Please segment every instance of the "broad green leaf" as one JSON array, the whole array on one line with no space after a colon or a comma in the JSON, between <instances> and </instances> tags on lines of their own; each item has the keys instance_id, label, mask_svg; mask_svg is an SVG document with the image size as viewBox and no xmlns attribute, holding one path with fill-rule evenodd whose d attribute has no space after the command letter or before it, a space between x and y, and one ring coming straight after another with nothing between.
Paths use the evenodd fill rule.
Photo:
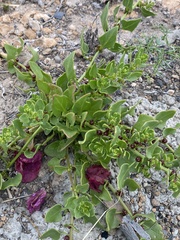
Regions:
<instances>
[{"instance_id":1,"label":"broad green leaf","mask_svg":"<svg viewBox=\"0 0 180 240\"><path fill-rule=\"evenodd\" d=\"M79 142L80 145L82 145L83 148L84 146L83 145L89 144L89 142L91 142L93 138L97 136L96 129L92 129L90 130L85 133L84 140L80 141Z\"/></svg>"},{"instance_id":2,"label":"broad green leaf","mask_svg":"<svg viewBox=\"0 0 180 240\"><path fill-rule=\"evenodd\" d=\"M59 175L62 175L62 173L68 170L68 167L62 166L55 166L53 170Z\"/></svg>"},{"instance_id":3,"label":"broad green leaf","mask_svg":"<svg viewBox=\"0 0 180 240\"><path fill-rule=\"evenodd\" d=\"M73 52L68 56L67 56L63 63L63 65L65 69L67 78L70 82L70 80L75 80L76 78L76 74L74 68L74 58L75 52Z\"/></svg>"},{"instance_id":4,"label":"broad green leaf","mask_svg":"<svg viewBox=\"0 0 180 240\"><path fill-rule=\"evenodd\" d=\"M63 94L68 97L71 102L74 103L75 101L75 97L74 97L76 89L76 86L75 85L72 85L68 86L68 87L64 92Z\"/></svg>"},{"instance_id":5,"label":"broad green leaf","mask_svg":"<svg viewBox=\"0 0 180 240\"><path fill-rule=\"evenodd\" d=\"M89 70L89 74L90 78L96 78L98 71L98 69L95 62ZM96 80L95 79L95 81L96 81Z\"/></svg>"},{"instance_id":6,"label":"broad green leaf","mask_svg":"<svg viewBox=\"0 0 180 240\"><path fill-rule=\"evenodd\" d=\"M83 56L86 56L89 50L89 48L88 44L85 43L84 38L84 34L82 31L80 43L81 45L81 51Z\"/></svg>"},{"instance_id":7,"label":"broad green leaf","mask_svg":"<svg viewBox=\"0 0 180 240\"><path fill-rule=\"evenodd\" d=\"M70 124L70 126L74 126L76 120L76 116L74 112L68 112L67 114L63 115L64 118L65 116L67 120L67 124Z\"/></svg>"},{"instance_id":8,"label":"broad green leaf","mask_svg":"<svg viewBox=\"0 0 180 240\"><path fill-rule=\"evenodd\" d=\"M90 105L89 101L88 103L87 101L90 95L90 93L84 95L83 96L77 99L72 108L72 111L75 113L80 115L82 112L87 111Z\"/></svg>"},{"instance_id":9,"label":"broad green leaf","mask_svg":"<svg viewBox=\"0 0 180 240\"><path fill-rule=\"evenodd\" d=\"M52 83L52 79L51 75L41 70L43 77L43 81L47 82L48 83Z\"/></svg>"},{"instance_id":10,"label":"broad green leaf","mask_svg":"<svg viewBox=\"0 0 180 240\"><path fill-rule=\"evenodd\" d=\"M11 178L4 182L2 182L2 186L1 189L4 190L10 187L16 187L20 184L22 179L22 176L19 172L15 177Z\"/></svg>"},{"instance_id":11,"label":"broad green leaf","mask_svg":"<svg viewBox=\"0 0 180 240\"><path fill-rule=\"evenodd\" d=\"M138 213L133 216L133 218L135 218L139 216L144 218L148 218L146 219L153 221L151 222L155 222L156 221L155 214L151 212L152 213L146 214L142 214Z\"/></svg>"},{"instance_id":12,"label":"broad green leaf","mask_svg":"<svg viewBox=\"0 0 180 240\"><path fill-rule=\"evenodd\" d=\"M14 60L9 60L7 63L8 71L12 74L14 74L16 72L14 66L15 68L14 64Z\"/></svg>"},{"instance_id":13,"label":"broad green leaf","mask_svg":"<svg viewBox=\"0 0 180 240\"><path fill-rule=\"evenodd\" d=\"M21 72L18 68L14 66L15 71L17 76L19 80L23 81L29 85L29 86L33 87L35 84L32 79L32 75L31 77L30 73L26 72Z\"/></svg>"},{"instance_id":14,"label":"broad green leaf","mask_svg":"<svg viewBox=\"0 0 180 240\"><path fill-rule=\"evenodd\" d=\"M122 27L123 30L127 30L131 32L136 28L141 21L143 19L139 18L138 19L128 20L123 20L121 21Z\"/></svg>"},{"instance_id":15,"label":"broad green leaf","mask_svg":"<svg viewBox=\"0 0 180 240\"><path fill-rule=\"evenodd\" d=\"M78 185L76 186L76 190L81 193L86 193L87 192L89 188L89 184L88 183L84 183L86 184Z\"/></svg>"},{"instance_id":16,"label":"broad green leaf","mask_svg":"<svg viewBox=\"0 0 180 240\"><path fill-rule=\"evenodd\" d=\"M167 137L168 135L172 135L176 133L176 128L167 128L163 130L163 137Z\"/></svg>"},{"instance_id":17,"label":"broad green leaf","mask_svg":"<svg viewBox=\"0 0 180 240\"><path fill-rule=\"evenodd\" d=\"M136 71L138 72L133 72L126 76L125 79L129 81L134 81L138 79L138 78L142 76L142 71Z\"/></svg>"},{"instance_id":18,"label":"broad green leaf","mask_svg":"<svg viewBox=\"0 0 180 240\"><path fill-rule=\"evenodd\" d=\"M121 113L121 111L122 105L127 101L123 99L124 100L120 100L110 106L110 110L113 112L116 112Z\"/></svg>"},{"instance_id":19,"label":"broad green leaf","mask_svg":"<svg viewBox=\"0 0 180 240\"><path fill-rule=\"evenodd\" d=\"M113 28L108 31L101 36L99 37L99 41L103 49L108 48L106 49L110 49L113 48L114 44L115 44L118 31L118 27L117 26Z\"/></svg>"},{"instance_id":20,"label":"broad green leaf","mask_svg":"<svg viewBox=\"0 0 180 240\"><path fill-rule=\"evenodd\" d=\"M50 208L46 214L45 219L45 221L50 223L53 222L60 222L62 218L62 212L61 214L62 208L63 207L59 204L58 204L54 205L54 206Z\"/></svg>"},{"instance_id":21,"label":"broad green leaf","mask_svg":"<svg viewBox=\"0 0 180 240\"><path fill-rule=\"evenodd\" d=\"M62 113L67 113L70 108L72 105L72 104L68 97L64 95L54 95L53 98L52 104L52 108L53 114L57 117L61 116Z\"/></svg>"},{"instance_id":22,"label":"broad green leaf","mask_svg":"<svg viewBox=\"0 0 180 240\"><path fill-rule=\"evenodd\" d=\"M7 60L14 59L14 60L19 56L22 51L24 44L23 40L20 38L20 40L21 46L16 48L16 47L13 46L8 44L5 44L4 47L7 53Z\"/></svg>"},{"instance_id":23,"label":"broad green leaf","mask_svg":"<svg viewBox=\"0 0 180 240\"><path fill-rule=\"evenodd\" d=\"M103 30L104 30L104 32L108 31L109 27L108 26L108 15L109 5L109 1L104 8L100 17Z\"/></svg>"},{"instance_id":24,"label":"broad green leaf","mask_svg":"<svg viewBox=\"0 0 180 240\"><path fill-rule=\"evenodd\" d=\"M34 61L35 62L39 60L39 56L38 52L31 47L29 47L29 49L32 55L32 59L31 57L30 61Z\"/></svg>"},{"instance_id":25,"label":"broad green leaf","mask_svg":"<svg viewBox=\"0 0 180 240\"><path fill-rule=\"evenodd\" d=\"M127 178L124 183L124 186L127 186L130 192L131 191L135 191L136 189L140 189L140 187L137 183L137 182L130 178Z\"/></svg>"},{"instance_id":26,"label":"broad green leaf","mask_svg":"<svg viewBox=\"0 0 180 240\"><path fill-rule=\"evenodd\" d=\"M53 240L59 240L62 233L63 235L64 232L57 231L57 230L52 228L52 229L47 230L45 233L40 236L40 239L44 239L51 238Z\"/></svg>"},{"instance_id":27,"label":"broad green leaf","mask_svg":"<svg viewBox=\"0 0 180 240\"><path fill-rule=\"evenodd\" d=\"M180 144L176 150L175 150L174 154L179 157L180 157Z\"/></svg>"},{"instance_id":28,"label":"broad green leaf","mask_svg":"<svg viewBox=\"0 0 180 240\"><path fill-rule=\"evenodd\" d=\"M57 128L59 132L63 132L66 136L69 140L70 139L77 136L78 132L77 126L69 127L65 126L64 124L60 124L60 122L57 126Z\"/></svg>"},{"instance_id":29,"label":"broad green leaf","mask_svg":"<svg viewBox=\"0 0 180 240\"><path fill-rule=\"evenodd\" d=\"M29 61L29 64L32 71L35 75L37 80L43 80L43 76L41 68L34 62L33 61Z\"/></svg>"},{"instance_id":30,"label":"broad green leaf","mask_svg":"<svg viewBox=\"0 0 180 240\"><path fill-rule=\"evenodd\" d=\"M123 0L123 5L125 6L126 10L126 12L131 12L133 8L133 0Z\"/></svg>"},{"instance_id":31,"label":"broad green leaf","mask_svg":"<svg viewBox=\"0 0 180 240\"><path fill-rule=\"evenodd\" d=\"M83 216L84 222L87 223L92 223L94 225L96 222L96 227L98 227L100 229L105 230L105 227L99 222L101 221L98 221L97 217L94 216L92 217Z\"/></svg>"},{"instance_id":32,"label":"broad green leaf","mask_svg":"<svg viewBox=\"0 0 180 240\"><path fill-rule=\"evenodd\" d=\"M151 239L152 240L164 240L163 232L162 231L162 227L156 222L149 220L145 220L147 221L144 221L142 225L145 231L150 235Z\"/></svg>"},{"instance_id":33,"label":"broad green leaf","mask_svg":"<svg viewBox=\"0 0 180 240\"><path fill-rule=\"evenodd\" d=\"M142 127L142 129L144 129L148 127L152 129L156 128L159 122L160 121L155 120L151 120L146 122L145 122Z\"/></svg>"},{"instance_id":34,"label":"broad green leaf","mask_svg":"<svg viewBox=\"0 0 180 240\"><path fill-rule=\"evenodd\" d=\"M68 88L67 87L69 81L67 77L67 75L68 74L64 73L62 75L57 78L56 82L58 86L62 88L63 92L64 91Z\"/></svg>"},{"instance_id":35,"label":"broad green leaf","mask_svg":"<svg viewBox=\"0 0 180 240\"><path fill-rule=\"evenodd\" d=\"M116 214L116 209L110 209L106 214L107 232L108 231L109 231L118 227L120 223L119 219L117 218L115 214Z\"/></svg>"},{"instance_id":36,"label":"broad green leaf","mask_svg":"<svg viewBox=\"0 0 180 240\"><path fill-rule=\"evenodd\" d=\"M123 163L125 164L122 164L119 170L119 173L117 177L117 182L118 190L120 190L124 187L124 183L127 178L129 175L129 164L127 163Z\"/></svg>"},{"instance_id":37,"label":"broad green leaf","mask_svg":"<svg viewBox=\"0 0 180 240\"><path fill-rule=\"evenodd\" d=\"M0 176L0 191L2 189L3 179L1 173Z\"/></svg>"},{"instance_id":38,"label":"broad green leaf","mask_svg":"<svg viewBox=\"0 0 180 240\"><path fill-rule=\"evenodd\" d=\"M159 121L159 125L158 123L157 128L162 129L163 129L166 124L166 121L174 116L176 112L175 110L168 110L166 111L162 111L155 116L155 119Z\"/></svg>"},{"instance_id":39,"label":"broad green leaf","mask_svg":"<svg viewBox=\"0 0 180 240\"><path fill-rule=\"evenodd\" d=\"M42 99L38 99L35 104L35 109L36 111L40 110L44 110L45 109L45 105L43 100Z\"/></svg>"},{"instance_id":40,"label":"broad green leaf","mask_svg":"<svg viewBox=\"0 0 180 240\"><path fill-rule=\"evenodd\" d=\"M45 154L51 157L56 157L60 158L61 157L61 153L62 153L62 157L64 157L64 153L63 151L61 152L63 144L63 142L59 140L58 140L56 141L55 141L46 146L44 150Z\"/></svg>"},{"instance_id":41,"label":"broad green leaf","mask_svg":"<svg viewBox=\"0 0 180 240\"><path fill-rule=\"evenodd\" d=\"M146 148L146 154L147 158L151 159L156 148L158 147L159 142L158 139L155 143Z\"/></svg>"},{"instance_id":42,"label":"broad green leaf","mask_svg":"<svg viewBox=\"0 0 180 240\"><path fill-rule=\"evenodd\" d=\"M37 84L39 91L40 91L46 94L49 94L50 90L50 87L48 83L41 80L37 80Z\"/></svg>"},{"instance_id":43,"label":"broad green leaf","mask_svg":"<svg viewBox=\"0 0 180 240\"><path fill-rule=\"evenodd\" d=\"M149 121L153 120L155 119L151 116L143 114L141 114L138 119L136 123L134 124L134 128L139 131L140 131L145 123Z\"/></svg>"},{"instance_id":44,"label":"broad green leaf","mask_svg":"<svg viewBox=\"0 0 180 240\"><path fill-rule=\"evenodd\" d=\"M144 7L141 7L140 10L141 10L141 14L145 17L151 16L155 16L156 14L155 13L148 10Z\"/></svg>"},{"instance_id":45,"label":"broad green leaf","mask_svg":"<svg viewBox=\"0 0 180 240\"><path fill-rule=\"evenodd\" d=\"M18 130L20 136L23 138L25 137L25 131L23 130L22 123L18 118L17 118L13 120L13 125L15 126L16 130Z\"/></svg>"},{"instance_id":46,"label":"broad green leaf","mask_svg":"<svg viewBox=\"0 0 180 240\"><path fill-rule=\"evenodd\" d=\"M120 8L120 5L116 7L115 8L113 12L114 22L116 20L116 16Z\"/></svg>"}]
</instances>

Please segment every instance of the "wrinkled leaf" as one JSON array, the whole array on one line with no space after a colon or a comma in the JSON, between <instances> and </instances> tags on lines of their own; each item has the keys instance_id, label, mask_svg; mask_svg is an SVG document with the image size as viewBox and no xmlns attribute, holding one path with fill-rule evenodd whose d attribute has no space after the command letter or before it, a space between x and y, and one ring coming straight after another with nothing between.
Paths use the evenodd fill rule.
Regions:
<instances>
[{"instance_id":1,"label":"wrinkled leaf","mask_svg":"<svg viewBox=\"0 0 180 240\"><path fill-rule=\"evenodd\" d=\"M62 218L62 212L61 214L62 208L63 207L59 204L57 204L55 205L49 209L47 213L46 214L45 218L46 222L60 222Z\"/></svg>"}]
</instances>

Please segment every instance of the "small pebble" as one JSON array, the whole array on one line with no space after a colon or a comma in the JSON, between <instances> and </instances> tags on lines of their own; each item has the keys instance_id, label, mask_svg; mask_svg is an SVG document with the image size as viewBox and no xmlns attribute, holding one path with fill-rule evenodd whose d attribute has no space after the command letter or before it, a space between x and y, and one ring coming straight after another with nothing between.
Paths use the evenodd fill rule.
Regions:
<instances>
[{"instance_id":1,"label":"small pebble","mask_svg":"<svg viewBox=\"0 0 180 240\"><path fill-rule=\"evenodd\" d=\"M56 55L54 59L56 63L60 63L61 62L61 58L57 55L57 57Z\"/></svg>"},{"instance_id":2,"label":"small pebble","mask_svg":"<svg viewBox=\"0 0 180 240\"><path fill-rule=\"evenodd\" d=\"M157 207L155 206L160 206L160 202L154 198L153 200L152 198L152 206Z\"/></svg>"}]
</instances>

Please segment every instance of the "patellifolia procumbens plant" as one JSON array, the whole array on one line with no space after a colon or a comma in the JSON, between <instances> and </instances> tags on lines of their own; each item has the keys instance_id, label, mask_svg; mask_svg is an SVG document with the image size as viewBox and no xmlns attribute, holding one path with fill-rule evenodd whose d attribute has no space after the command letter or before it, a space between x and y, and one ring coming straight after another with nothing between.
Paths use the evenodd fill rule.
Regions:
<instances>
[{"instance_id":1,"label":"patellifolia procumbens plant","mask_svg":"<svg viewBox=\"0 0 180 240\"><path fill-rule=\"evenodd\" d=\"M124 30L133 31L142 19L128 19L129 14L136 8L140 8L143 17L155 15L151 11L152 3L144 3L140 1L135 2L131 1L123 1L124 11L124 16L118 19L117 15L120 7L116 7L114 11L114 25L110 29L108 21L108 14L109 2L101 13L101 20L104 34L98 38L98 43L94 50L94 55L89 54L89 46L81 35L81 50L85 59L89 61L89 65L81 76L77 77L74 68L74 51L63 61L64 73L53 81L51 76L42 70L38 65L39 58L37 52L29 47L32 57L26 66L19 62L18 56L23 53L23 39L20 40L21 46L17 48L5 43L6 54L1 55L6 59L9 72L16 75L20 80L25 82L38 93L31 96L24 105L20 107L17 116L8 127L3 129L0 138L1 163L2 167L0 175L0 189L4 190L12 186L18 186L22 180L26 182L37 177L38 170L26 180L22 174L32 168L35 158L40 167L42 152L49 157L48 167L58 175L67 174L69 178L70 190L64 194L63 204L57 204L48 210L44 220L48 222L59 222L62 218L62 213L70 214L70 222L65 233L55 229L50 229L42 235L41 240L46 238L57 239L64 236L68 239L73 240L74 221L81 218L86 222L91 222L95 226L107 231L121 226L123 233L130 231L131 236L140 239L164 239L161 227L157 222L153 213L146 214L134 213L123 201L122 191L124 187L133 192L141 186L131 177L131 173L141 173L150 178L150 169L163 170L166 175L165 182L176 198L180 192L180 184L178 172L180 156L180 146L173 150L167 141L167 136L176 132L178 124L172 128L166 128L166 122L176 114L174 110L163 111L153 116L143 114L139 116L135 124L131 126L124 121L126 116L135 114L135 106L129 107L125 104L126 100L113 101L113 93L122 88L127 81L134 81L141 76L148 57L144 52L143 48L123 46L116 41L119 31ZM122 54L118 63L114 60L102 64L98 59L99 54L105 49ZM41 203L47 195L43 189L32 196L28 201L29 206L32 199L40 197ZM116 185L111 184L112 174L111 163L116 164L117 174ZM103 202L104 214L98 217L95 208ZM16 165L17 175L12 178L7 174ZM39 209L38 201L29 212ZM107 202L114 202L111 206L106 205ZM125 61L125 56L128 56L128 61ZM89 239L87 234L83 239ZM137 216L141 221L136 221ZM121 206L119 211L117 204ZM21 169L17 168L20 163Z\"/></svg>"}]
</instances>

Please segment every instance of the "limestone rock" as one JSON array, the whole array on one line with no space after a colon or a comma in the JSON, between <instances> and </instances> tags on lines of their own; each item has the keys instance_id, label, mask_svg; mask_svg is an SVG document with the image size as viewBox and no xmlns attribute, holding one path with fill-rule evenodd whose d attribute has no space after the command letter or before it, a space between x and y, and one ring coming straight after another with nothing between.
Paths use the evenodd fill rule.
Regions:
<instances>
[{"instance_id":1,"label":"limestone rock","mask_svg":"<svg viewBox=\"0 0 180 240\"><path fill-rule=\"evenodd\" d=\"M57 45L57 41L55 39L51 38L44 38L43 41L43 47L48 48L49 48L53 47Z\"/></svg>"}]
</instances>

